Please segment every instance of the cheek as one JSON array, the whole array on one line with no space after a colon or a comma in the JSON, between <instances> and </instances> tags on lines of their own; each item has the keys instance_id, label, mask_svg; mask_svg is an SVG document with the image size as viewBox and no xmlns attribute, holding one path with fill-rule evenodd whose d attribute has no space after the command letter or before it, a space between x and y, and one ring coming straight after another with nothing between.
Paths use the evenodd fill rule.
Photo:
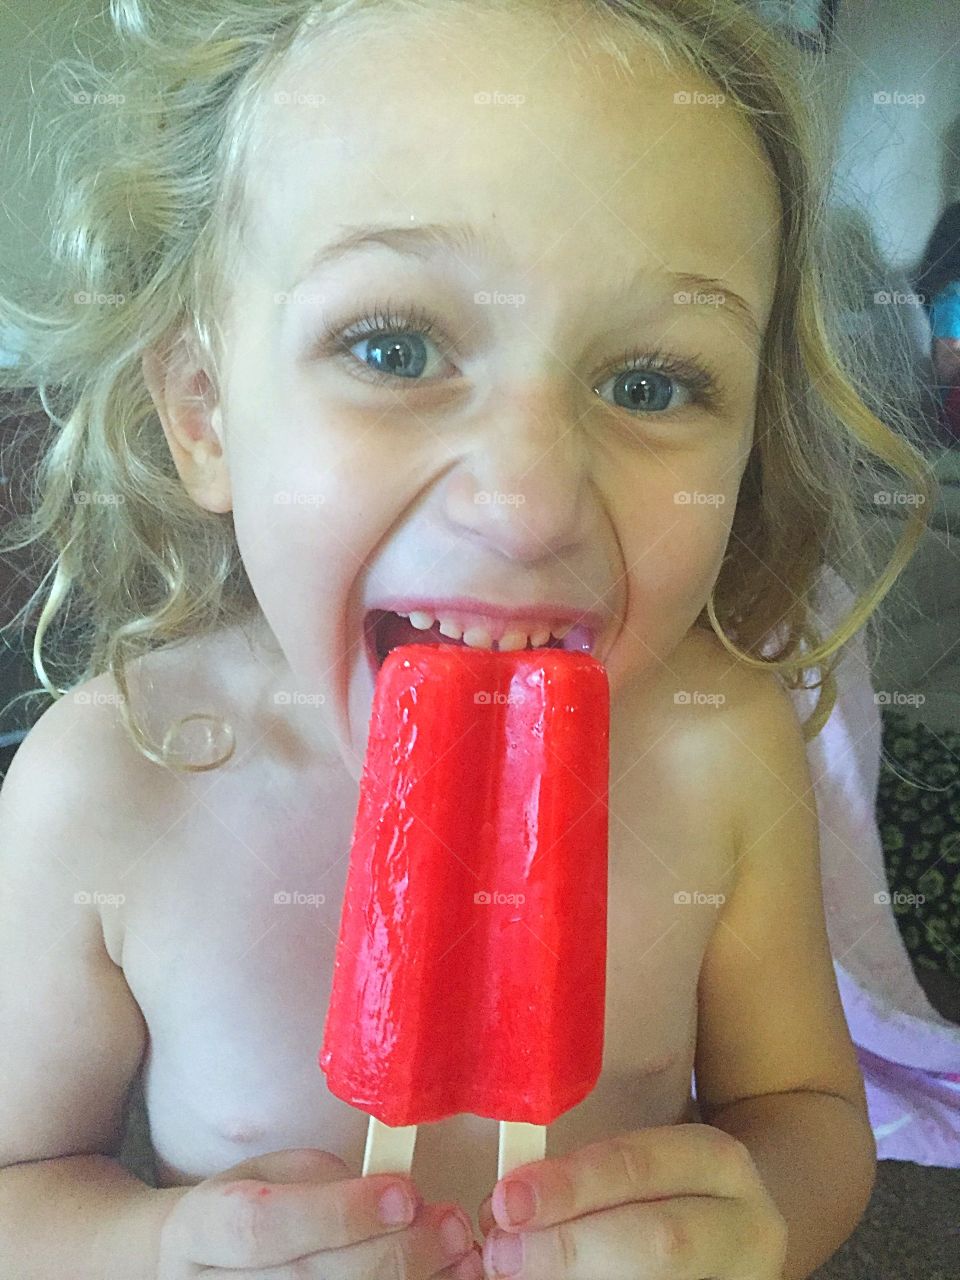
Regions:
<instances>
[{"instance_id":1,"label":"cheek","mask_svg":"<svg viewBox=\"0 0 960 1280\"><path fill-rule=\"evenodd\" d=\"M679 506L664 536L637 565L638 578L648 591L654 591L662 601L697 602L697 613L719 570L728 540L731 520L725 508L717 505L703 506Z\"/></svg>"},{"instance_id":2,"label":"cheek","mask_svg":"<svg viewBox=\"0 0 960 1280\"><path fill-rule=\"evenodd\" d=\"M329 562L319 549L323 546L322 531L315 526L317 508L289 505L281 501L274 504L270 498L235 493L234 522L237 540L245 570L262 609L277 636L285 646L303 629L310 601L325 597L330 585L324 581L324 573L329 571Z\"/></svg>"},{"instance_id":3,"label":"cheek","mask_svg":"<svg viewBox=\"0 0 960 1280\"><path fill-rule=\"evenodd\" d=\"M330 663L323 655L341 644L340 633L357 571L358 559L338 536L331 535L326 504L307 499L316 498L304 489L280 489L274 494L235 495L234 517L237 541L244 567L261 610L288 663L305 688L313 688L317 673L328 670Z\"/></svg>"},{"instance_id":4,"label":"cheek","mask_svg":"<svg viewBox=\"0 0 960 1280\"><path fill-rule=\"evenodd\" d=\"M314 631L317 602L334 599L343 582L355 574L359 557L351 543L352 509L321 469L286 464L275 454L258 462L252 454L231 476L233 488L233 521L242 563L259 602L281 643L289 643L306 628Z\"/></svg>"},{"instance_id":5,"label":"cheek","mask_svg":"<svg viewBox=\"0 0 960 1280\"><path fill-rule=\"evenodd\" d=\"M697 617L719 572L728 543L737 499L740 470L735 459L719 467L704 465L693 467L675 459L664 465L655 484L651 475L635 485L623 511L624 551L632 593L641 614L652 622L658 618L667 626Z\"/></svg>"},{"instance_id":6,"label":"cheek","mask_svg":"<svg viewBox=\"0 0 960 1280\"><path fill-rule=\"evenodd\" d=\"M254 418L250 416L230 423L228 454L235 524L242 553L253 561L295 573L350 554L361 503L345 453L344 442L331 439L319 423L305 421L276 406Z\"/></svg>"}]
</instances>

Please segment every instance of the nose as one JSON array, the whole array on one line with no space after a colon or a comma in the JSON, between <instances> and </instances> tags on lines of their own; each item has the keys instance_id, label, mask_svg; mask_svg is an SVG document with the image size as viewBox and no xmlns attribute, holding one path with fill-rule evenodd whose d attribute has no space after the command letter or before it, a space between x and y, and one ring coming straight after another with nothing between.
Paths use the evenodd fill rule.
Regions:
<instances>
[{"instance_id":1,"label":"nose","mask_svg":"<svg viewBox=\"0 0 960 1280\"><path fill-rule=\"evenodd\" d=\"M589 485L587 450L574 413L541 388L499 401L496 419L479 425L475 446L446 477L445 511L454 527L483 540L505 558L529 563L562 553L583 540L589 515Z\"/></svg>"}]
</instances>

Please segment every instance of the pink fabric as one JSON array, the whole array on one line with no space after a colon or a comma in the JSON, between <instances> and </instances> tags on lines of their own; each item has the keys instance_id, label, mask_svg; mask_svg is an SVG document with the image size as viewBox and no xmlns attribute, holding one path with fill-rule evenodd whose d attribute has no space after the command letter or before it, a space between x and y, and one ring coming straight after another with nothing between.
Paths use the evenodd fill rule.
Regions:
<instances>
[{"instance_id":1,"label":"pink fabric","mask_svg":"<svg viewBox=\"0 0 960 1280\"><path fill-rule=\"evenodd\" d=\"M960 1027L942 1018L932 1007L918 983L892 911L875 811L880 764L881 720L860 635L847 646L837 668L837 702L825 726L806 748L818 807L822 878L827 928L840 995L863 1075L878 1157L953 1168L960 1167ZM825 572L818 615L826 627L845 612L853 595L833 572ZM802 720L807 718L816 700L817 690L790 691ZM885 893L887 902L874 896Z\"/></svg>"}]
</instances>

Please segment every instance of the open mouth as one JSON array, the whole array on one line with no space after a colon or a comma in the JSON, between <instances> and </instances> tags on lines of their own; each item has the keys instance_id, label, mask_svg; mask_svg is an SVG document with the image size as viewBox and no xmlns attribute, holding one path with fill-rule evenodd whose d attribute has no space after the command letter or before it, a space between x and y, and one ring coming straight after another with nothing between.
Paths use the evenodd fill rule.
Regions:
<instances>
[{"instance_id":1,"label":"open mouth","mask_svg":"<svg viewBox=\"0 0 960 1280\"><path fill-rule=\"evenodd\" d=\"M368 654L373 668L377 672L391 650L402 645L419 644L465 645L467 640L441 633L439 619L426 629L417 628L406 615L382 609L373 609L366 615L364 626ZM592 629L581 624L559 628L566 633L561 636L554 635L546 628L540 628L534 633L523 633L517 630L503 636L505 650L515 651L519 649L545 648L592 653L596 638ZM487 636L488 644L482 639L468 647L481 647L501 651L501 641Z\"/></svg>"}]
</instances>

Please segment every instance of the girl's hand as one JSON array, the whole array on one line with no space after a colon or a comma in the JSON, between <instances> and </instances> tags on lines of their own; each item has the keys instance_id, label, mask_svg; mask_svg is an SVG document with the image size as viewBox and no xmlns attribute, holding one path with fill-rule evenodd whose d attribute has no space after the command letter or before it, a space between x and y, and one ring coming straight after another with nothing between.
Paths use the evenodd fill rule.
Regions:
<instances>
[{"instance_id":1,"label":"girl's hand","mask_svg":"<svg viewBox=\"0 0 960 1280\"><path fill-rule=\"evenodd\" d=\"M531 1280L782 1280L787 1238L787 1224L761 1180L745 1145L721 1130L705 1124L682 1124L641 1130L593 1144L565 1156L524 1165L501 1180L479 1210L479 1223L486 1238L483 1253L487 1276L515 1276ZM526 1184L533 1196L526 1202L516 1183Z\"/></svg>"},{"instance_id":2,"label":"girl's hand","mask_svg":"<svg viewBox=\"0 0 960 1280\"><path fill-rule=\"evenodd\" d=\"M185 1190L165 1219L161 1230L157 1280L294 1280L368 1280L372 1276L389 1276L398 1280L460 1279L456 1264L472 1252L479 1263L468 1215L454 1206L424 1206L410 1179L395 1175L354 1176L343 1161L329 1153L309 1148L277 1151L251 1159ZM386 1204L387 1219L381 1216L382 1199L390 1188L400 1186L408 1192L412 1211L406 1221L397 1221L396 1205ZM459 1216L469 1235L460 1249L447 1223L450 1216Z\"/></svg>"}]
</instances>

